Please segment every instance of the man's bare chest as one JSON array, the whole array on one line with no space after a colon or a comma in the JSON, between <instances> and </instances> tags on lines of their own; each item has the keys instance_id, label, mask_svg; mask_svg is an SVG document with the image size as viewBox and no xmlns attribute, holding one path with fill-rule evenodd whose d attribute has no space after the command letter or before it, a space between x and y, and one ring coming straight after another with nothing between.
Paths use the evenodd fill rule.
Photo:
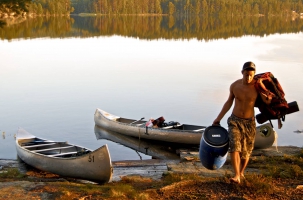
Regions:
<instances>
[{"instance_id":1,"label":"man's bare chest","mask_svg":"<svg viewBox=\"0 0 303 200\"><path fill-rule=\"evenodd\" d=\"M235 87L233 91L234 94L237 99L250 100L255 100L257 97L257 92L253 85L242 85Z\"/></svg>"}]
</instances>

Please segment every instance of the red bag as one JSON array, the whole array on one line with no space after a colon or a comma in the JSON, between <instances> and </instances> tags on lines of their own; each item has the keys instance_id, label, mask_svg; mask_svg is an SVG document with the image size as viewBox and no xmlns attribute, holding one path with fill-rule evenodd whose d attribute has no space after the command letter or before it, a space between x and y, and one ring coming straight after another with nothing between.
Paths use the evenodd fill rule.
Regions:
<instances>
[{"instance_id":1,"label":"red bag","mask_svg":"<svg viewBox=\"0 0 303 200\"><path fill-rule=\"evenodd\" d=\"M268 120L274 119L278 119L279 127L280 129L282 126L281 118L283 122L284 120L285 122L285 116L289 107L285 98L285 94L279 82L273 75L270 71L265 73L255 75L254 79L256 80L255 85L256 90L259 94L259 96L256 102L255 107L258 107L261 113L266 116Z\"/></svg>"},{"instance_id":2,"label":"red bag","mask_svg":"<svg viewBox=\"0 0 303 200\"><path fill-rule=\"evenodd\" d=\"M154 126L161 127L163 127L163 124L165 120L163 116L162 116L158 118L152 122Z\"/></svg>"}]
</instances>

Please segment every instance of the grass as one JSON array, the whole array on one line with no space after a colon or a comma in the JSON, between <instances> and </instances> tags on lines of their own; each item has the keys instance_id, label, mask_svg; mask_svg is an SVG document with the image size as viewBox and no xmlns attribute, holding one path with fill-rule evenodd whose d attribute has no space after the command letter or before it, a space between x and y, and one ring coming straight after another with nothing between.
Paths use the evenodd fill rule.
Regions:
<instances>
[{"instance_id":1,"label":"grass","mask_svg":"<svg viewBox=\"0 0 303 200\"><path fill-rule=\"evenodd\" d=\"M26 175L21 173L20 172L17 168L10 168L0 171L3 173L0 173L0 178L22 178L26 177Z\"/></svg>"},{"instance_id":2,"label":"grass","mask_svg":"<svg viewBox=\"0 0 303 200\"><path fill-rule=\"evenodd\" d=\"M246 175L246 178L241 186L245 188L248 188L253 191L257 195L266 193L269 194L273 194L274 191L272 185L272 178L270 177L265 176L261 174L257 174L253 173L252 174Z\"/></svg>"},{"instance_id":3,"label":"grass","mask_svg":"<svg viewBox=\"0 0 303 200\"><path fill-rule=\"evenodd\" d=\"M51 187L45 188L49 192L53 192L53 196L55 196L61 199L69 199L76 198L80 196L83 196L91 198L110 199L129 199L144 200L153 199L153 196L156 195L157 191L166 186L188 180L192 180L196 179L202 180L202 177L196 176L192 174L172 174L168 173L170 174L165 175L162 180L156 181L149 178L143 178L138 176L122 177L121 181L115 182L110 183L102 185L88 184L81 184L61 182L55 182L51 183Z\"/></svg>"},{"instance_id":4,"label":"grass","mask_svg":"<svg viewBox=\"0 0 303 200\"><path fill-rule=\"evenodd\" d=\"M286 155L279 157L280 156L274 157L268 157L260 156L260 158L255 159L250 163L255 167L261 169L263 175L268 177L275 178L287 178L298 179L303 179L303 150L301 150L301 152L297 155L292 156Z\"/></svg>"}]
</instances>

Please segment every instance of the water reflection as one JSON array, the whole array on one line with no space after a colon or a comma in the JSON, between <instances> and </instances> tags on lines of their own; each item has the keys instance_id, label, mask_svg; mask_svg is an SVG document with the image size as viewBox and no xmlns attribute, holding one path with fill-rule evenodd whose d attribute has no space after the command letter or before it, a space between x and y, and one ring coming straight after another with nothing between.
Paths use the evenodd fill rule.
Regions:
<instances>
[{"instance_id":1,"label":"water reflection","mask_svg":"<svg viewBox=\"0 0 303 200\"><path fill-rule=\"evenodd\" d=\"M64 17L43 17L29 18L22 23L5 26L0 29L0 36L2 40L8 40L24 38L41 38L45 37L56 38L79 37L83 38L99 36L105 36L118 35L127 37L131 37L150 40L155 39L190 39L195 38L206 41L223 38L238 37L245 35L265 36L276 33L297 33L303 31L303 20L299 18L293 19L286 19L282 17L216 17L198 16L192 17L186 20L182 17L162 16L110 16L106 15L95 17L82 17L78 16Z\"/></svg>"},{"instance_id":2,"label":"water reflection","mask_svg":"<svg viewBox=\"0 0 303 200\"><path fill-rule=\"evenodd\" d=\"M99 140L109 140L122 145L126 147L130 148L138 152L151 156L156 159L171 160L180 159L179 155L179 150L183 148L189 148L194 149L198 152L198 145L194 146L195 145L183 145L170 143L155 141L140 139L123 135L119 133L107 130L101 127L97 126L95 126L94 131L95 131L96 139Z\"/></svg>"}]
</instances>

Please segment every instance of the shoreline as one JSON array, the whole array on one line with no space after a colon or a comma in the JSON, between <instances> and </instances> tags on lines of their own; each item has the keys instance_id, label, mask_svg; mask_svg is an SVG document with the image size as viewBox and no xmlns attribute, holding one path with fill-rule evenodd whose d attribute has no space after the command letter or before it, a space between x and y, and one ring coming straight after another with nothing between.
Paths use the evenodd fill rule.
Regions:
<instances>
[{"instance_id":1,"label":"shoreline","mask_svg":"<svg viewBox=\"0 0 303 200\"><path fill-rule=\"evenodd\" d=\"M254 150L245 174L245 179L241 180L241 184L233 184L229 180L232 176L232 169L229 158L223 167L217 170L209 170L203 167L197 158L198 152L186 151L181 151L179 160L159 160L155 159L143 160L112 161L114 174L112 180L108 183L101 185L88 181L70 178L61 177L57 175L38 170L27 165L18 159L6 160L0 159L0 199L80 199L84 200L89 199L157 199L161 200L168 199L274 199L296 199L301 200L303 195L303 165L302 160L303 148L291 146L279 146L277 151L276 147L265 149ZM1 176L5 171L15 176L9 177ZM16 167L20 173L15 172ZM298 175L292 173L297 171Z\"/></svg>"},{"instance_id":2,"label":"shoreline","mask_svg":"<svg viewBox=\"0 0 303 200\"><path fill-rule=\"evenodd\" d=\"M138 175L136 176L148 177L157 180L161 179L162 175L166 173L189 173L200 174L207 177L218 177L223 176L227 174L232 174L232 168L230 163L230 159L229 154L223 167L217 170L209 170L203 167L199 159L199 151L183 150L180 153L180 159L172 160L149 159L143 160L128 160L112 161L114 174L113 174L112 181L119 181L125 176L131 176ZM300 153L303 149L303 147L291 146L273 146L266 149L257 149L253 150L250 161L262 156L267 157L280 157L286 155L292 156ZM34 168L27 166L23 161L16 159L0 159L0 172L7 168L18 168L22 173L26 173ZM247 172L257 172L256 168L251 168L248 163Z\"/></svg>"}]
</instances>

